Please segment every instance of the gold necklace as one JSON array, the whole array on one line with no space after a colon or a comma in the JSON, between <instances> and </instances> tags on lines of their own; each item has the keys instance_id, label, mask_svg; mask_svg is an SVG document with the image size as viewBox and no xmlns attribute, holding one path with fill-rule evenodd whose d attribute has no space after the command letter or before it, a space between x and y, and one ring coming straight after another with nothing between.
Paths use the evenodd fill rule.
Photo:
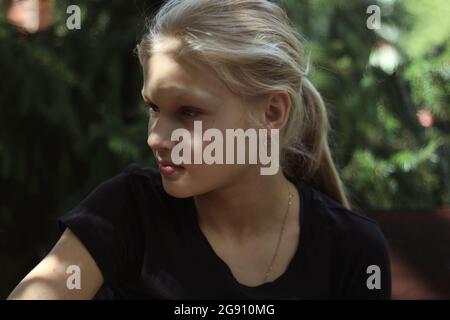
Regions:
<instances>
[{"instance_id":1,"label":"gold necklace","mask_svg":"<svg viewBox=\"0 0 450 320\"><path fill-rule=\"evenodd\" d=\"M265 276L263 282L264 283L265 283L272 269L276 256L278 252L279 247L282 236L282 235L284 231L286 220L292 201L292 195L290 191L289 185L289 181L288 184L287 184L289 196L288 201L288 207L287 207L283 222L281 231L280 232L276 248L272 260L268 269L265 274Z\"/></svg>"}]
</instances>

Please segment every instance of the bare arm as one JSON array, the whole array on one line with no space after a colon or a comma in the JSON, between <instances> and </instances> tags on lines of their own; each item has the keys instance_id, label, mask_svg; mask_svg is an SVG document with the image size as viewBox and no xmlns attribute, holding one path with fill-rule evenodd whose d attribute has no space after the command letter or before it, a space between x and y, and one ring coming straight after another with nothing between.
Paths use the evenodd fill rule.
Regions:
<instances>
[{"instance_id":1,"label":"bare arm","mask_svg":"<svg viewBox=\"0 0 450 320\"><path fill-rule=\"evenodd\" d=\"M29 273L17 286L12 292L7 299L16 299L35 300L44 299L48 300L59 299L92 299L95 295L103 283L103 275L92 257L84 246L76 236L67 228L56 244L46 257L33 269ZM69 277L75 273L69 266L78 266L80 273L80 289L75 288L69 289L67 284ZM66 272L71 270L71 274Z\"/></svg>"}]
</instances>

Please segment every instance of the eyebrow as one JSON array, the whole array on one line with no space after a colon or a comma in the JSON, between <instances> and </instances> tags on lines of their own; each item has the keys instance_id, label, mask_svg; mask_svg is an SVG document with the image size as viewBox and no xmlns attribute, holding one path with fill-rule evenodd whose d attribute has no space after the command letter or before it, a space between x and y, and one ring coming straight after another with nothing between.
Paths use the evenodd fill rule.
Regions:
<instances>
[{"instance_id":1,"label":"eyebrow","mask_svg":"<svg viewBox=\"0 0 450 320\"><path fill-rule=\"evenodd\" d=\"M187 96L191 96L197 99L203 100L204 99L210 99L211 97L210 95L209 98L206 94L200 95L195 93L195 91L193 90L177 86L165 86L167 87L162 87L157 90L159 92L165 91L169 91L170 93L170 98L178 98ZM144 101L145 101L149 103L153 103L151 99L143 92L144 90L141 91Z\"/></svg>"},{"instance_id":2,"label":"eyebrow","mask_svg":"<svg viewBox=\"0 0 450 320\"><path fill-rule=\"evenodd\" d=\"M171 86L167 87L162 87L156 90L160 92L162 91L166 91L177 92L177 96L186 95L187 95L189 91L186 89L180 87L174 86ZM145 101L152 102L149 96L147 96L144 92L144 90L141 91L142 95Z\"/></svg>"},{"instance_id":3,"label":"eyebrow","mask_svg":"<svg viewBox=\"0 0 450 320\"><path fill-rule=\"evenodd\" d=\"M158 88L157 91L166 91L170 92L169 99L173 99L188 96L193 97L197 102L201 102L196 106L196 102L188 106L194 107L198 107L205 110L210 110L211 112L215 112L218 110L218 106L223 103L223 99L219 96L214 95L206 91L196 93L195 90L190 89L175 85L171 85ZM151 104L156 105L149 97L150 96L145 95L144 90L141 91L144 100L147 104Z\"/></svg>"}]
</instances>

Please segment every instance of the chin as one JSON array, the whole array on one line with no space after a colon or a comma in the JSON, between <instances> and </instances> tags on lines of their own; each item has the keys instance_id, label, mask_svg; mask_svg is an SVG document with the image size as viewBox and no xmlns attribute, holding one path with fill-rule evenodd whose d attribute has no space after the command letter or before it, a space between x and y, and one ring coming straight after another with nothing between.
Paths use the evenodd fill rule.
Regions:
<instances>
[{"instance_id":1,"label":"chin","mask_svg":"<svg viewBox=\"0 0 450 320\"><path fill-rule=\"evenodd\" d=\"M165 180L163 177L162 182L162 184L164 189L166 193L173 197L178 198L186 198L190 197L194 195L192 192L192 186L188 185L187 184L180 181L172 180Z\"/></svg>"}]
</instances>

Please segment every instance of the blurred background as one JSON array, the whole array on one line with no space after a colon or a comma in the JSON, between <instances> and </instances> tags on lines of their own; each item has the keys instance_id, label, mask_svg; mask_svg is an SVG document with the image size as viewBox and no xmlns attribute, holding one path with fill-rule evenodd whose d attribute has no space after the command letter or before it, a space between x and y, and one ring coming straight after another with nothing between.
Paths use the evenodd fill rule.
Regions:
<instances>
[{"instance_id":1,"label":"blurred background","mask_svg":"<svg viewBox=\"0 0 450 320\"><path fill-rule=\"evenodd\" d=\"M327 105L333 130L330 139L335 158L355 209L372 217L379 222L389 242L392 262L394 299L450 299L450 40L450 3L446 0L374 0L370 1L316 0L280 0L281 4L307 42L306 48L312 60L311 79L322 94ZM145 17L150 17L163 1L75 0L0 0L0 298L6 297L19 281L47 254L58 238L56 218L76 206L95 186L123 170L131 161L146 166L154 163L146 141L148 115L141 101L142 74L134 49L144 31ZM370 5L379 6L379 25L368 22L376 11L367 12ZM71 30L68 25L77 25L72 5L78 6L81 14L80 28Z\"/></svg>"}]
</instances>

